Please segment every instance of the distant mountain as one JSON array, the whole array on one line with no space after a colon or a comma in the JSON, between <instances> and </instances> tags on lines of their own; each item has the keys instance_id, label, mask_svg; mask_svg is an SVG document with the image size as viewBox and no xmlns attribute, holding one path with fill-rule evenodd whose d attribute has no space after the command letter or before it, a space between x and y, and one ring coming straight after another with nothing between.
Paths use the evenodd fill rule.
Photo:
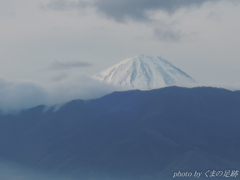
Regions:
<instances>
[{"instance_id":1,"label":"distant mountain","mask_svg":"<svg viewBox=\"0 0 240 180\"><path fill-rule=\"evenodd\" d=\"M127 88L140 89L153 89L162 87L182 84L184 85L189 84L193 84L195 81L187 74L171 64L171 63L159 56L151 56L139 55L134 57L126 59L119 63L93 76L95 78L102 81L116 85L123 86Z\"/></svg>"},{"instance_id":2,"label":"distant mountain","mask_svg":"<svg viewBox=\"0 0 240 180\"><path fill-rule=\"evenodd\" d=\"M0 158L8 159L43 171L60 173L69 180L75 177L79 179L106 180L168 180L173 179L173 173L180 171L189 172L200 171L204 173L208 170L240 170L240 97L240 91L233 92L223 89L205 87L191 88L182 88L173 86L154 90L144 91L139 90L120 92L115 92L98 99L86 101L80 100L74 100L64 105L57 111L41 106L26 110L16 115L0 115ZM205 179L203 174L200 179Z\"/></svg>"}]
</instances>

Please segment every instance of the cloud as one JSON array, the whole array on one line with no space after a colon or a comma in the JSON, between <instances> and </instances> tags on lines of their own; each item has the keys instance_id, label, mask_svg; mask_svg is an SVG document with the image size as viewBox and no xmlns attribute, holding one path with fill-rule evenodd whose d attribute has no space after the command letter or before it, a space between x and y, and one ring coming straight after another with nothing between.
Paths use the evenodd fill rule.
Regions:
<instances>
[{"instance_id":1,"label":"cloud","mask_svg":"<svg viewBox=\"0 0 240 180\"><path fill-rule=\"evenodd\" d=\"M32 82L20 81L16 81L14 82L7 79L1 77L0 80L0 110L3 111L15 111L19 109L23 109L35 106L35 105L44 104L46 101L47 94L45 90L40 86Z\"/></svg>"},{"instance_id":2,"label":"cloud","mask_svg":"<svg viewBox=\"0 0 240 180\"><path fill-rule=\"evenodd\" d=\"M74 74L76 75L69 76L58 82L54 83L47 87L48 89L48 96L46 104L51 105L56 104L60 104L75 99L93 99L98 98L102 96L117 90L120 90L121 88L105 83L95 79L89 76L81 74Z\"/></svg>"},{"instance_id":3,"label":"cloud","mask_svg":"<svg viewBox=\"0 0 240 180\"><path fill-rule=\"evenodd\" d=\"M74 75L65 77L60 81L56 81L44 86L40 84L35 82L19 80L17 81L12 81L6 78L0 77L0 112L7 113L13 113L23 109L34 107L40 105L46 105L50 106L58 104L63 104L69 101L76 99L82 99L84 100L98 98L102 96L110 93L117 90L121 90L121 88L101 82L88 76L80 74L76 74Z\"/></svg>"},{"instance_id":4,"label":"cloud","mask_svg":"<svg viewBox=\"0 0 240 180\"><path fill-rule=\"evenodd\" d=\"M157 40L161 41L170 42L178 42L182 40L187 36L179 30L180 31L175 31L168 29L161 29L157 28L155 29L154 30L154 36Z\"/></svg>"},{"instance_id":5,"label":"cloud","mask_svg":"<svg viewBox=\"0 0 240 180\"><path fill-rule=\"evenodd\" d=\"M51 79L51 81L56 82L61 81L68 77L68 75L64 73L63 73L61 74L60 74Z\"/></svg>"},{"instance_id":6,"label":"cloud","mask_svg":"<svg viewBox=\"0 0 240 180\"><path fill-rule=\"evenodd\" d=\"M0 112L5 113L13 113L17 112L21 110L31 108L40 105L54 106L55 104L58 107L71 100L80 99L84 100L100 98L101 97L115 91L119 91L130 90L124 87L116 86L99 81L89 76L81 74L76 74L74 75L68 76L59 81L52 82L49 84L44 86L39 83L21 80L16 81L12 81L8 79L0 77ZM231 84L218 84L214 83L204 84L199 83L195 85L191 85L188 87L197 86L210 86L221 87L232 90L239 90L240 88L239 81ZM186 86L186 84L181 84L181 86Z\"/></svg>"},{"instance_id":7,"label":"cloud","mask_svg":"<svg viewBox=\"0 0 240 180\"><path fill-rule=\"evenodd\" d=\"M48 9L52 9L61 11L74 9L78 8L76 9L83 9L91 5L89 2L83 1L79 1L75 2L77 1L61 0L55 0L53 1L52 1L46 5L41 5L40 8L43 9L47 10Z\"/></svg>"},{"instance_id":8,"label":"cloud","mask_svg":"<svg viewBox=\"0 0 240 180\"><path fill-rule=\"evenodd\" d=\"M63 70L73 68L78 68L93 66L91 63L85 62L76 61L68 62L59 62L55 61L57 62L52 63L49 68L49 69L54 70Z\"/></svg>"},{"instance_id":9,"label":"cloud","mask_svg":"<svg viewBox=\"0 0 240 180\"><path fill-rule=\"evenodd\" d=\"M130 19L137 21L150 21L149 12L154 11L164 11L171 14L180 9L181 8L186 8L199 7L203 4L207 2L217 2L222 0L113 0L94 0L86 2L87 1L58 0L55 0L46 5L47 8L58 10L81 9L88 7L92 7L102 14L109 18L113 19L118 22L125 22Z\"/></svg>"}]
</instances>

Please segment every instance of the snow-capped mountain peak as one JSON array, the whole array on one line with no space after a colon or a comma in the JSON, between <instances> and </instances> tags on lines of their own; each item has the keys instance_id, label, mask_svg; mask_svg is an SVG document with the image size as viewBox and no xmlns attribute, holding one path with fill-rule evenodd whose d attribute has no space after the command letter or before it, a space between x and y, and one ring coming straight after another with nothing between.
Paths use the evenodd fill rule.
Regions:
<instances>
[{"instance_id":1,"label":"snow-capped mountain peak","mask_svg":"<svg viewBox=\"0 0 240 180\"><path fill-rule=\"evenodd\" d=\"M116 85L119 85L131 88L138 89L151 89L180 84L183 83L191 83L195 82L191 77L184 72L179 69L166 60L159 56L146 56L141 54L132 58L128 58L113 66L99 73L94 75L93 77L99 80Z\"/></svg>"}]
</instances>

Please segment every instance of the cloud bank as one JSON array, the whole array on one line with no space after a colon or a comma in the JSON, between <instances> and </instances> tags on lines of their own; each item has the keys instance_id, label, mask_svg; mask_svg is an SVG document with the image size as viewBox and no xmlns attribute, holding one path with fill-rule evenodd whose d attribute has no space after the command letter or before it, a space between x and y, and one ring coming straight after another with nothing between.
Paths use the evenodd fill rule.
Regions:
<instances>
[{"instance_id":1,"label":"cloud bank","mask_svg":"<svg viewBox=\"0 0 240 180\"><path fill-rule=\"evenodd\" d=\"M130 19L137 21L151 21L151 18L149 12L156 11L163 11L172 14L176 11L182 8L188 8L199 7L207 2L218 2L222 0L113 0L97 0L85 1L79 0L81 1L63 0L53 0L44 7L48 9L62 10L79 9L81 10L87 7L91 7L96 9L100 13L105 15L105 16L118 22L125 22Z\"/></svg>"},{"instance_id":2,"label":"cloud bank","mask_svg":"<svg viewBox=\"0 0 240 180\"><path fill-rule=\"evenodd\" d=\"M0 77L0 109L5 112L6 111L15 111L21 109L32 107L39 104L43 104L46 102L47 92L40 86L32 82L20 81L11 81L5 78Z\"/></svg>"},{"instance_id":3,"label":"cloud bank","mask_svg":"<svg viewBox=\"0 0 240 180\"><path fill-rule=\"evenodd\" d=\"M4 113L13 113L25 109L40 105L46 105L50 106L58 104L62 104L75 99L82 99L84 100L98 98L102 96L110 93L117 90L121 90L121 88L110 85L96 80L91 77L84 75L77 75L69 76L57 81L51 83L47 85L42 85L38 83L34 82L20 80L16 81L12 81L2 77L0 79L0 111Z\"/></svg>"},{"instance_id":4,"label":"cloud bank","mask_svg":"<svg viewBox=\"0 0 240 180\"><path fill-rule=\"evenodd\" d=\"M21 110L31 108L40 105L44 105L51 106L55 105L60 106L67 102L72 100L79 99L86 100L99 98L105 95L115 91L119 91L130 90L131 88L116 86L105 83L92 78L92 77L80 74L76 74L68 77L66 74L65 78L53 82L53 81L49 84L44 86L35 82L25 81L21 80L15 81L11 81L5 78L0 77L0 112L5 113L13 113L17 112ZM224 88L231 90L239 90L240 88L239 83L225 84L215 84L217 83L203 84L199 83L194 85L188 86L185 84L179 84L178 86L186 87L207 86L217 87Z\"/></svg>"}]
</instances>

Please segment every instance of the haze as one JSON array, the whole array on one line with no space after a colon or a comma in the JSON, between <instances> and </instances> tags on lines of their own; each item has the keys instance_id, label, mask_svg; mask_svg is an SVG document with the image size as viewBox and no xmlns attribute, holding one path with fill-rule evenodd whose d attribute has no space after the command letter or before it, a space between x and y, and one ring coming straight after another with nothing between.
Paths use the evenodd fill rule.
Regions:
<instances>
[{"instance_id":1,"label":"haze","mask_svg":"<svg viewBox=\"0 0 240 180\"><path fill-rule=\"evenodd\" d=\"M239 1L229 0L150 0L117 0L113 1L109 0L24 0L20 1L9 0L0 2L0 24L1 28L0 37L0 70L1 82L0 95L2 102L8 102L10 108L31 107L40 103L52 102L52 104L67 101L78 98L95 98L113 91L116 88L97 83L91 79L92 75L119 62L124 59L138 54L153 55L161 56L187 73L201 85L224 87L234 90L239 89L240 63L239 59L240 39L239 33L240 5ZM65 89L62 94L54 97L51 94L59 94L60 89ZM104 87L103 93L99 93L99 87ZM28 96L28 91L32 92L32 96ZM24 82L20 89L19 82Z\"/></svg>"}]
</instances>

